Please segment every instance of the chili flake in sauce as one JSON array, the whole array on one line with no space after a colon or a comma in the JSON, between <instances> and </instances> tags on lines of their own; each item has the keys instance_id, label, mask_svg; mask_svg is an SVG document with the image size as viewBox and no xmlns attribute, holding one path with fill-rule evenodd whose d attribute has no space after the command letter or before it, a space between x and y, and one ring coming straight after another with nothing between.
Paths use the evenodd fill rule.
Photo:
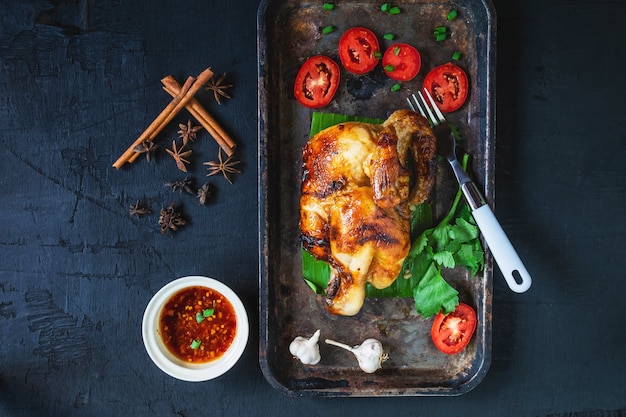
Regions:
<instances>
[{"instance_id":1,"label":"chili flake in sauce","mask_svg":"<svg viewBox=\"0 0 626 417\"><path fill-rule=\"evenodd\" d=\"M232 343L236 334L237 325L235 312L233 307L226 297L217 291L207 287L195 286L180 291L172 296L165 305L162 311L160 319L160 332L164 343L170 352L180 359L192 363L205 363L219 358L226 352ZM203 320L197 320L198 313L203 316Z\"/></svg>"}]
</instances>

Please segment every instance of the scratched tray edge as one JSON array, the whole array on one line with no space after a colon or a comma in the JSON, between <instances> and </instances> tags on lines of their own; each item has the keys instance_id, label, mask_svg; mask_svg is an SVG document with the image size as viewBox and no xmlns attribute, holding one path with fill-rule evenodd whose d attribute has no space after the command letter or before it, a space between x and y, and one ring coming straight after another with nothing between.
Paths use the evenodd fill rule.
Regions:
<instances>
[{"instance_id":1,"label":"scratched tray edge","mask_svg":"<svg viewBox=\"0 0 626 417\"><path fill-rule=\"evenodd\" d=\"M284 394L292 397L315 396L329 397L412 396L458 396L471 391L483 381L491 365L491 340L492 326L491 309L482 311L487 317L482 317L484 321L483 332L483 351L480 357L481 363L469 379L457 387L400 389L389 389L377 392L365 391L355 391L348 389L307 389L289 384L277 376L268 361L269 345L268 341L269 329L269 265L268 240L270 232L267 221L269 187L267 164L267 127L268 123L266 55L266 45L264 15L267 5L274 0L261 0L257 14L257 27L258 79L259 83L258 98L258 174L259 270L259 362L262 373L270 385ZM487 90L485 99L486 121L486 178L484 192L489 201L495 201L494 166L493 155L495 147L495 54L496 13L491 0L476 0L485 7L489 29L487 45L488 71ZM484 275L486 293L483 300L491 306L492 299L493 259L487 248Z\"/></svg>"}]
</instances>

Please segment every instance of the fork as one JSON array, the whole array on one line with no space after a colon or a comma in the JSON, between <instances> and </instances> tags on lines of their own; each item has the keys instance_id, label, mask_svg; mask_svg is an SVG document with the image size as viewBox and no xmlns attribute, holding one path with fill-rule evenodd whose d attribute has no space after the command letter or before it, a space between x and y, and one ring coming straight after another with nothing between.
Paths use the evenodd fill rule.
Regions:
<instances>
[{"instance_id":1,"label":"fork","mask_svg":"<svg viewBox=\"0 0 626 417\"><path fill-rule=\"evenodd\" d=\"M447 159L453 169L455 176L470 207L473 216L490 250L508 285L514 292L523 293L529 289L532 281L530 275L500 224L477 187L467 174L457 159L455 149L456 141L449 125L427 89L423 90L428 98L428 102L420 90L419 94L420 100L413 93L407 100L410 107L413 111L418 111L429 120L433 127L433 132L437 139L437 150L439 154Z\"/></svg>"}]
</instances>

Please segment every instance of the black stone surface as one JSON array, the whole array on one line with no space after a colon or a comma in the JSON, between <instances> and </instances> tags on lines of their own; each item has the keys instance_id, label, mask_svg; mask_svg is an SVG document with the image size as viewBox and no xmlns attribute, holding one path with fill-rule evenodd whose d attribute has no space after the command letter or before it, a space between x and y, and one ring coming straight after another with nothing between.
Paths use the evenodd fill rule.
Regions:
<instances>
[{"instance_id":1,"label":"black stone surface","mask_svg":"<svg viewBox=\"0 0 626 417\"><path fill-rule=\"evenodd\" d=\"M496 213L534 278L532 289L521 296L509 291L497 270L494 279L492 364L484 381L470 393L452 398L319 399L287 397L269 386L258 367L257 201L257 108L256 1L184 1L10 0L0 3L0 415L5 416L310 416L626 416L626 287L625 224L626 192L625 73L626 1L495 0L498 22ZM208 275L224 281L242 297L250 315L251 338L242 359L224 377L204 383L187 383L170 378L153 365L143 347L140 328L143 311L152 294L175 277L197 274ZM169 102L158 81L169 73L181 80L209 66L218 74L225 72L234 86L231 99L218 106L206 93L198 97L236 140L242 173L230 184L220 177L208 177L200 162L216 158L217 146L204 134L194 144L192 176L198 185L210 181L214 197L202 207L193 196L173 192L163 184L184 177L162 151L151 165L143 160L117 171L110 165ZM173 202L181 204L190 224L171 237L159 234L158 211ZM138 219L130 216L127 208L138 200L147 201L153 213ZM163 138L176 138L177 123L165 128ZM181 113L175 121L186 124L187 114Z\"/></svg>"}]
</instances>

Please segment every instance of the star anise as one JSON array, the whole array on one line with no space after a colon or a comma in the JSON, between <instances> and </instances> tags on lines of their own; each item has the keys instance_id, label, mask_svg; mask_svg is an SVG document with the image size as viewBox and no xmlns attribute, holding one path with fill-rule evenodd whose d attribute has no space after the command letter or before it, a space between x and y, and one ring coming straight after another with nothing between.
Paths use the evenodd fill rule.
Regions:
<instances>
[{"instance_id":1,"label":"star anise","mask_svg":"<svg viewBox=\"0 0 626 417\"><path fill-rule=\"evenodd\" d=\"M140 144L134 147L133 150L138 153L145 153L146 158L149 163L152 159L152 153L155 152L158 147L154 142L150 141L145 141Z\"/></svg>"},{"instance_id":2,"label":"star anise","mask_svg":"<svg viewBox=\"0 0 626 417\"><path fill-rule=\"evenodd\" d=\"M184 171L182 172L187 172L186 164L191 163L186 159L192 154L192 150L183 151L185 147L184 143L179 149L176 143L174 140L172 143L172 149L166 149L167 153L173 157L179 170Z\"/></svg>"},{"instance_id":3,"label":"star anise","mask_svg":"<svg viewBox=\"0 0 626 417\"><path fill-rule=\"evenodd\" d=\"M173 191L179 191L181 194L183 190L191 194L196 194L196 191L194 191L193 186L194 181L191 177L186 177L181 180L177 180L170 182L166 183L165 186L172 188Z\"/></svg>"},{"instance_id":4,"label":"star anise","mask_svg":"<svg viewBox=\"0 0 626 417\"><path fill-rule=\"evenodd\" d=\"M228 157L224 162L222 156L221 147L218 152L218 157L219 161L214 161L204 162L204 165L207 165L209 172L206 176L211 176L217 174L221 172L227 181L232 184L232 182L228 174L233 174L242 173L237 169L233 167L241 162L239 161L231 161L232 155Z\"/></svg>"},{"instance_id":5,"label":"star anise","mask_svg":"<svg viewBox=\"0 0 626 417\"><path fill-rule=\"evenodd\" d=\"M213 91L214 97L219 106L221 103L221 97L227 98L231 98L226 92L226 90L234 86L231 84L223 84L226 76L225 72L216 82L214 78L210 79L205 89L207 91Z\"/></svg>"},{"instance_id":6,"label":"star anise","mask_svg":"<svg viewBox=\"0 0 626 417\"><path fill-rule=\"evenodd\" d=\"M186 224L186 220L182 217L182 213L176 208L174 203L173 203L165 209L160 209L160 216L158 222L162 234L166 233L170 230L175 231Z\"/></svg>"},{"instance_id":7,"label":"star anise","mask_svg":"<svg viewBox=\"0 0 626 417\"><path fill-rule=\"evenodd\" d=\"M202 126L192 126L191 121L192 120L188 120L187 124L179 124L180 131L178 130L179 137L183 139L183 146L187 145L188 141L192 141L196 139L198 131L202 129Z\"/></svg>"},{"instance_id":8,"label":"star anise","mask_svg":"<svg viewBox=\"0 0 626 417\"><path fill-rule=\"evenodd\" d=\"M143 204L143 203L138 200L137 200L135 204L130 206L129 211L130 214L139 217L143 216L143 215L151 213L150 209Z\"/></svg>"},{"instance_id":9,"label":"star anise","mask_svg":"<svg viewBox=\"0 0 626 417\"><path fill-rule=\"evenodd\" d=\"M205 205L206 201L210 198L211 194L211 190L210 185L209 183L205 183L204 185L197 190L197 195L199 202L199 204L204 205Z\"/></svg>"}]
</instances>

